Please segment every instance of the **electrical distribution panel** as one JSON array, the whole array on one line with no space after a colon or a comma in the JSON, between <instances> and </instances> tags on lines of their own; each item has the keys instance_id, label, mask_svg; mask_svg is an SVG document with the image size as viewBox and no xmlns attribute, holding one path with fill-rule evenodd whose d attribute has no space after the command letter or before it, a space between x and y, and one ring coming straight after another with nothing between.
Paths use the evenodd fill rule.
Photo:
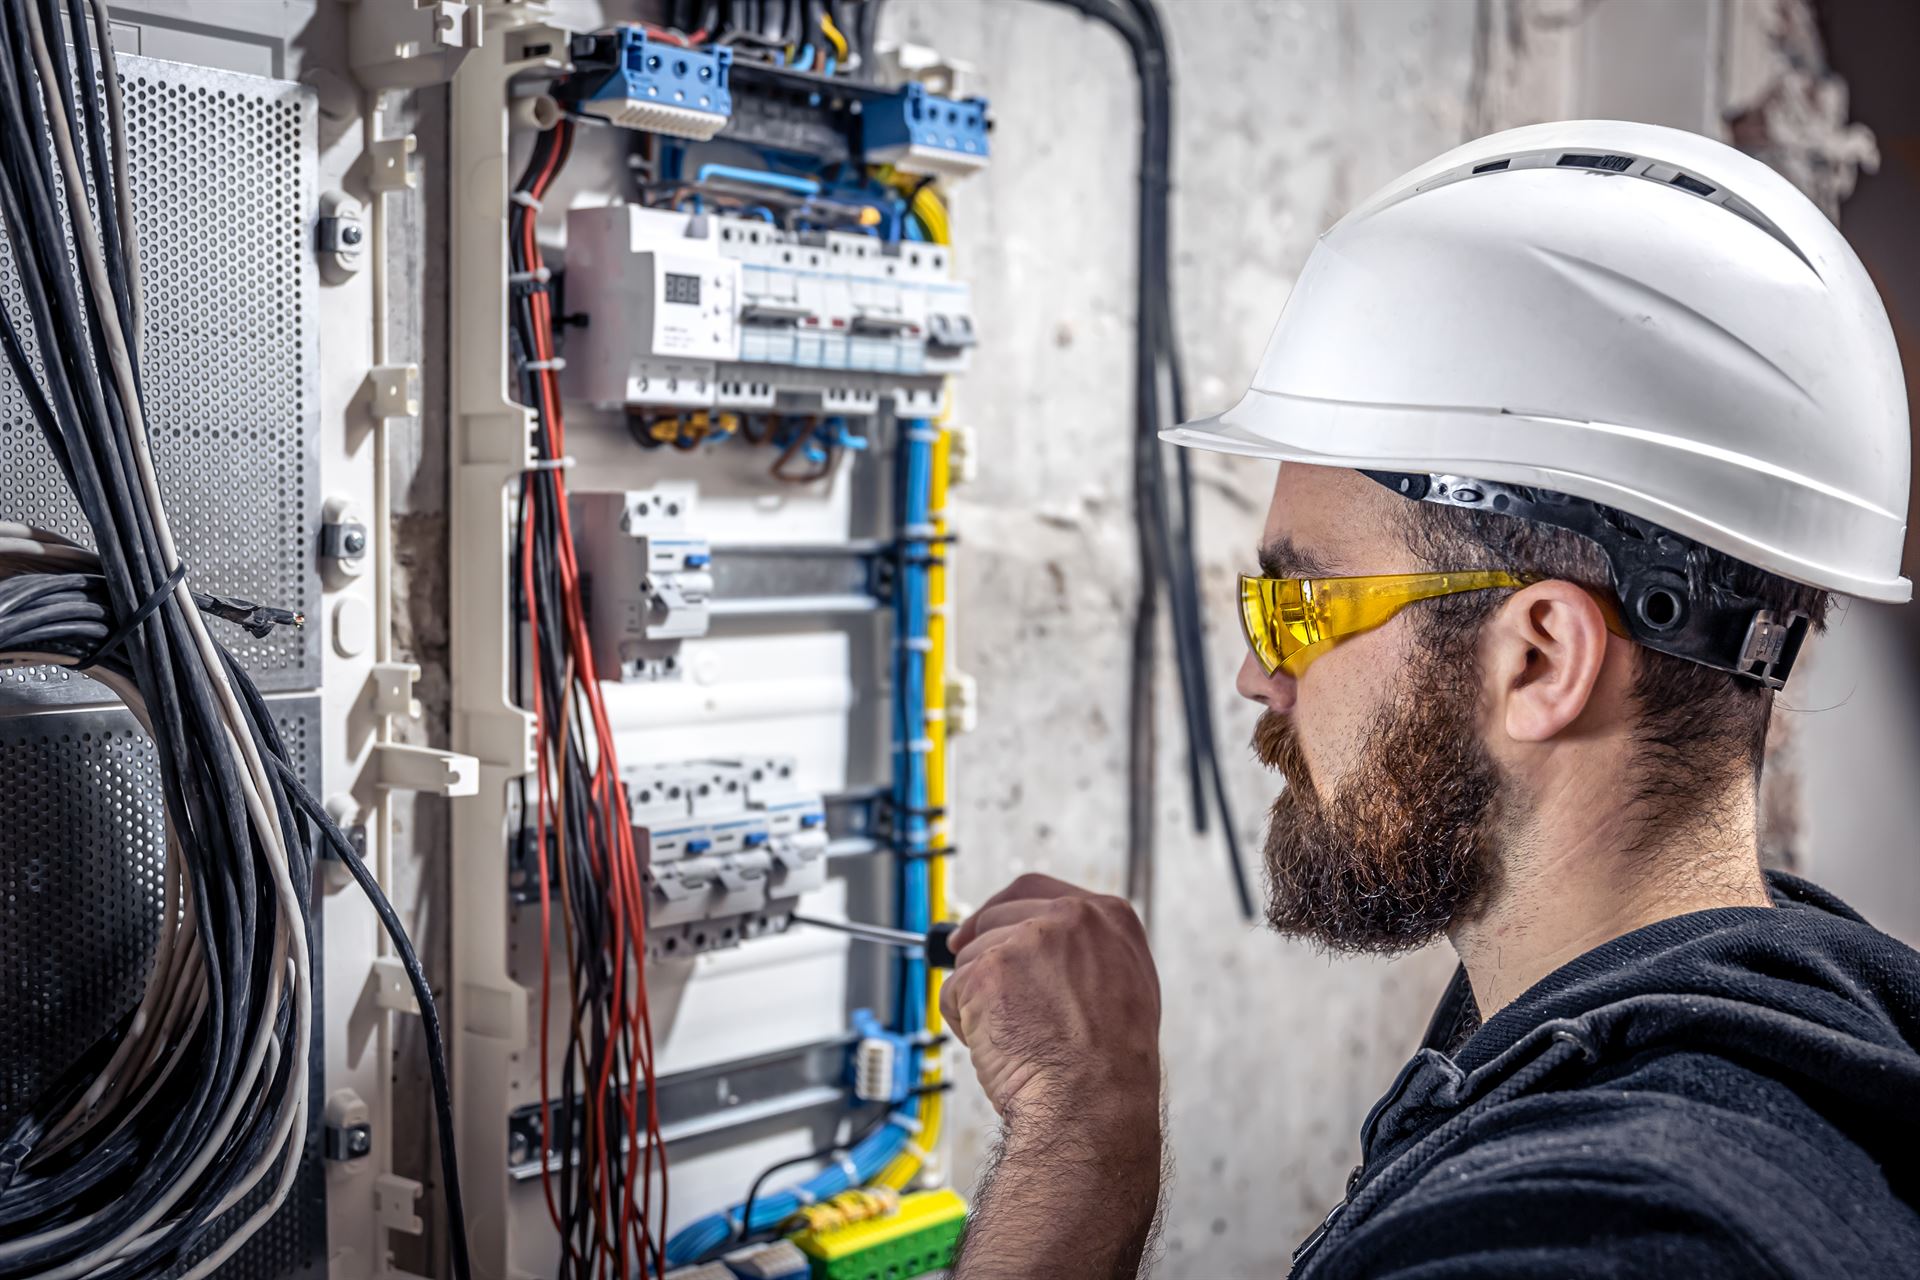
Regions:
<instances>
[{"instance_id":1,"label":"electrical distribution panel","mask_svg":"<svg viewBox=\"0 0 1920 1280\"><path fill-rule=\"evenodd\" d=\"M965 677L951 668L947 487L978 454L947 418L978 337L968 282L955 273L941 183L988 160L987 103L879 81L880 60L834 24L867 4L803 15L809 35L793 48L648 27L567 33L507 7L453 84L454 171L512 175L495 197L470 186L454 209L455 417L467 464L455 493L455 745L479 750L499 781L454 810L455 846L480 854L506 835L497 879L477 861L456 881L456 984L486 1017L459 1030L469 1090L457 1099L476 1248L518 1274L558 1275L566 1258L667 1277L922 1274L946 1265L965 1207L940 1185L943 1060L936 976L919 953L859 944L803 920L835 916L921 930L949 916L948 742L974 713ZM743 32L752 15L722 0L716 32ZM823 1132L847 1135L837 1157L808 1162ZM653 1196L664 1151L673 1186L666 1217ZM594 1172L614 1131L630 1161Z\"/></svg>"}]
</instances>

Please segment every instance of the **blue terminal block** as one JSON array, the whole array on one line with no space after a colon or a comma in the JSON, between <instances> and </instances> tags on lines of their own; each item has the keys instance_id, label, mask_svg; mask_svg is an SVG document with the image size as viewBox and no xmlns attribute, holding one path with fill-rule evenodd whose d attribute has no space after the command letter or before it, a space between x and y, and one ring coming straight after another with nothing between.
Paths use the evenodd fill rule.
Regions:
<instances>
[{"instance_id":1,"label":"blue terminal block","mask_svg":"<svg viewBox=\"0 0 1920 1280\"><path fill-rule=\"evenodd\" d=\"M860 115L864 156L871 163L891 163L901 172L930 175L965 175L986 166L989 158L989 123L987 99L979 97L957 100L936 96L917 84L907 84L891 95L864 103Z\"/></svg>"},{"instance_id":2,"label":"blue terminal block","mask_svg":"<svg viewBox=\"0 0 1920 1280\"><path fill-rule=\"evenodd\" d=\"M729 82L733 53L729 48L693 49L651 39L639 27L623 27L576 38L572 50L575 71L554 92L575 110L625 128L699 140L709 140L727 124L733 109Z\"/></svg>"}]
</instances>

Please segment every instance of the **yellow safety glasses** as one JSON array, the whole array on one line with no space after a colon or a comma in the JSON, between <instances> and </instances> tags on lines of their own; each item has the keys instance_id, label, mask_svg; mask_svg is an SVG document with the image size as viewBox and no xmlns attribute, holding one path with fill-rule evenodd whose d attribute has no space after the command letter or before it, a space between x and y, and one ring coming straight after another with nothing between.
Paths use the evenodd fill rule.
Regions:
<instances>
[{"instance_id":1,"label":"yellow safety glasses","mask_svg":"<svg viewBox=\"0 0 1920 1280\"><path fill-rule=\"evenodd\" d=\"M1480 590L1528 585L1528 580L1504 570L1484 570L1441 573L1312 578L1273 578L1242 575L1240 581L1242 628L1253 653L1269 675L1281 670L1296 678L1336 640L1381 626L1410 603Z\"/></svg>"}]
</instances>

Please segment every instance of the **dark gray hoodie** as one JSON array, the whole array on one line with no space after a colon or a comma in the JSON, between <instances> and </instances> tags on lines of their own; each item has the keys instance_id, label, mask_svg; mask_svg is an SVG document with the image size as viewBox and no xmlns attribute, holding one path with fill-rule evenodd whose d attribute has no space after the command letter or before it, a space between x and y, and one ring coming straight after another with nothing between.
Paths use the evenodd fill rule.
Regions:
<instances>
[{"instance_id":1,"label":"dark gray hoodie","mask_svg":"<svg viewBox=\"0 0 1920 1280\"><path fill-rule=\"evenodd\" d=\"M1870 927L1846 905L1807 882L1775 872L1769 879L1777 908L1723 908L1668 919L1608 942L1554 972L1461 1041L1476 1016L1464 973L1457 974L1419 1051L1369 1116L1362 1131L1363 1165L1350 1177L1347 1197L1295 1255L1295 1277L1448 1280L1458 1277L1920 1277L1920 954Z\"/></svg>"}]
</instances>

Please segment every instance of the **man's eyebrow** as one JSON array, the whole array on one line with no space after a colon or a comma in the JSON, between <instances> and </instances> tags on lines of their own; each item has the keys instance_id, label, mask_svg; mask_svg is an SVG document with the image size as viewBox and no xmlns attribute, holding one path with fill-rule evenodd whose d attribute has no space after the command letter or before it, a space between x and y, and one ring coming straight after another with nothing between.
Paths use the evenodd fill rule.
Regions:
<instances>
[{"instance_id":1,"label":"man's eyebrow","mask_svg":"<svg viewBox=\"0 0 1920 1280\"><path fill-rule=\"evenodd\" d=\"M1303 578L1337 576L1329 563L1318 556L1297 546L1289 537L1282 535L1266 541L1259 549L1258 558L1263 575L1278 578Z\"/></svg>"}]
</instances>

